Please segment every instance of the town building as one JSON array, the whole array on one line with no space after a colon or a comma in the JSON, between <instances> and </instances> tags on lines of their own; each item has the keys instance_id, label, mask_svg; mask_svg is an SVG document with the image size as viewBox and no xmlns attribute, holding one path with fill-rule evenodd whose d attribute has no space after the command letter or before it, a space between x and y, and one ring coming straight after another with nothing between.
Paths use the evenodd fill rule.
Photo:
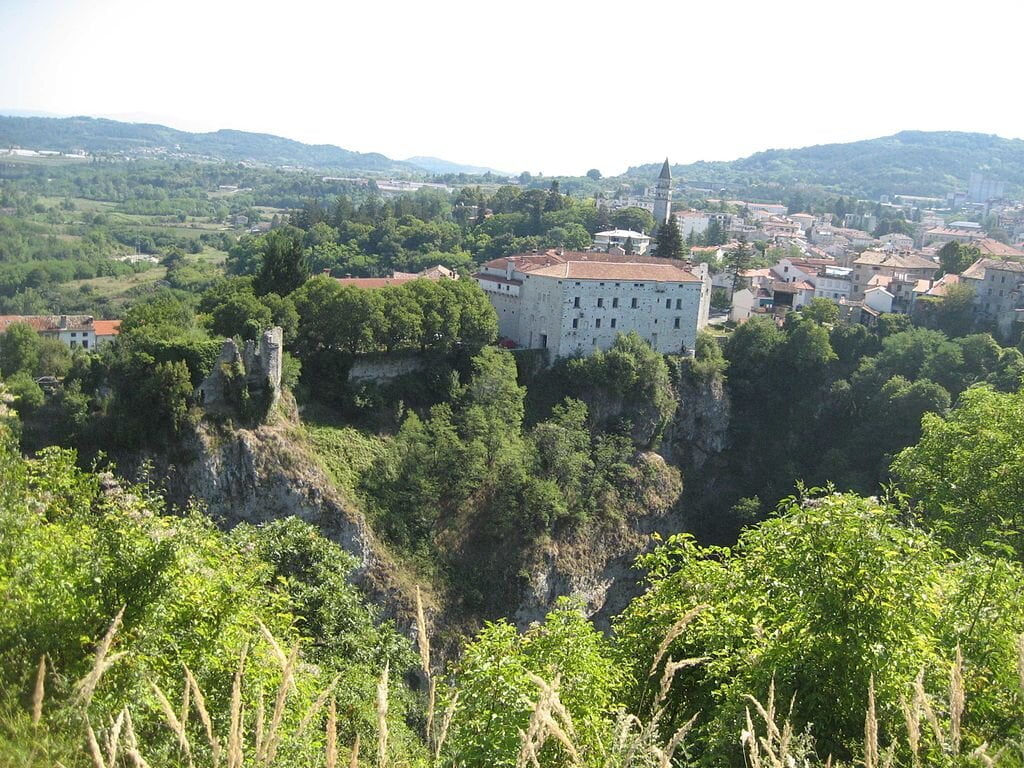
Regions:
<instances>
[{"instance_id":1,"label":"town building","mask_svg":"<svg viewBox=\"0 0 1024 768\"><path fill-rule=\"evenodd\" d=\"M501 336L524 348L548 349L552 358L581 355L611 347L619 333L636 332L656 350L666 354L684 354L693 352L698 331L707 324L711 289L710 277L706 263L696 266L680 261L644 256L550 250L544 253L521 254L488 261L474 277L496 309Z\"/></svg>"},{"instance_id":2,"label":"town building","mask_svg":"<svg viewBox=\"0 0 1024 768\"><path fill-rule=\"evenodd\" d=\"M1024 283L1024 263L988 258L980 258L960 275L960 282L973 288L975 293L974 303L978 317L993 322L999 335L1005 339L1011 337L1016 323L1024 320L1024 299L1021 294Z\"/></svg>"},{"instance_id":3,"label":"town building","mask_svg":"<svg viewBox=\"0 0 1024 768\"><path fill-rule=\"evenodd\" d=\"M862 301L869 289L876 287L884 288L894 296L892 312L909 312L912 307L914 293L919 280L932 278L938 267L936 262L913 253L876 250L866 250L853 263L852 284L850 296L851 301Z\"/></svg>"},{"instance_id":4,"label":"town building","mask_svg":"<svg viewBox=\"0 0 1024 768\"><path fill-rule=\"evenodd\" d=\"M445 279L458 280L458 275L455 271L441 265L436 265L416 273L392 271L391 275L384 277L363 277L357 278L353 277L335 278L339 284L352 286L363 289L374 289L398 285L418 279L438 280Z\"/></svg>"},{"instance_id":5,"label":"town building","mask_svg":"<svg viewBox=\"0 0 1024 768\"><path fill-rule=\"evenodd\" d=\"M11 325L22 324L30 326L42 337L56 339L70 348L94 349L99 345L115 338L119 334L120 320L96 321L92 316L84 315L0 315L0 333L5 333Z\"/></svg>"},{"instance_id":6,"label":"town building","mask_svg":"<svg viewBox=\"0 0 1024 768\"><path fill-rule=\"evenodd\" d=\"M624 253L642 255L648 252L651 242L651 236L631 230L615 229L596 233L593 241L594 249L607 253L613 248L617 247L622 249Z\"/></svg>"}]
</instances>

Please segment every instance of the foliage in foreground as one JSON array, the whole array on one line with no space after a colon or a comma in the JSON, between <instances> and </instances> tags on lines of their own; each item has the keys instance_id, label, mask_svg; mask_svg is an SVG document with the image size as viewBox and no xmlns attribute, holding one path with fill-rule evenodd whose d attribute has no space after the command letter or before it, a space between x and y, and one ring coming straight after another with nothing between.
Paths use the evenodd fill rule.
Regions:
<instances>
[{"instance_id":1,"label":"foliage in foreground","mask_svg":"<svg viewBox=\"0 0 1024 768\"><path fill-rule=\"evenodd\" d=\"M409 645L387 625L379 625L345 578L352 561L308 526L293 520L277 522L257 532L244 528L225 536L199 513L180 518L160 516L161 501L143 487L121 488L106 477L76 470L71 452L50 449L32 461L19 458L7 433L0 427L0 582L4 608L0 613L0 755L24 755L23 765L80 764L84 717L105 734L127 706L143 754L152 765L174 764L180 739L167 731L164 698L180 700L188 669L202 692L213 730L224 735L232 730L233 696L246 714L249 733L259 710L266 707L266 733L275 716L284 735L274 765L300 765L323 746L324 730L298 727L314 702L328 689L337 709L338 738L348 744L377 732L374 698L382 667L395 670L389 726L394 755L412 759L420 750L406 725L411 699L400 680L413 661ZM22 715L41 683L47 702L39 726L32 726ZM187 731L196 742L205 744L204 725L196 715ZM279 706L275 694L283 685L288 696ZM107 641L100 640L110 625L116 630ZM234 681L244 655L243 680ZM185 719L177 702L172 709Z\"/></svg>"}]
</instances>

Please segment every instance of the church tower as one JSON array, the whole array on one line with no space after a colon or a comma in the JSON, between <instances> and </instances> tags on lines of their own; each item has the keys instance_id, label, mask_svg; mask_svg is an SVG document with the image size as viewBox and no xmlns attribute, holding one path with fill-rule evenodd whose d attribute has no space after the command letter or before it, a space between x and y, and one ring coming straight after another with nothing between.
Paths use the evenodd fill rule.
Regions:
<instances>
[{"instance_id":1,"label":"church tower","mask_svg":"<svg viewBox=\"0 0 1024 768\"><path fill-rule=\"evenodd\" d=\"M655 227L658 228L667 222L671 213L671 173L668 159L666 158L657 181L653 216L655 223Z\"/></svg>"}]
</instances>

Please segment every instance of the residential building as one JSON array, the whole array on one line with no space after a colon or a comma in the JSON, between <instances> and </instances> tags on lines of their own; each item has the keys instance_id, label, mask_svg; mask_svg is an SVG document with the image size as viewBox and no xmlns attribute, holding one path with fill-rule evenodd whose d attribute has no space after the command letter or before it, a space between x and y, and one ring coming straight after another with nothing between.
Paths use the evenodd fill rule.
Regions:
<instances>
[{"instance_id":1,"label":"residential building","mask_svg":"<svg viewBox=\"0 0 1024 768\"><path fill-rule=\"evenodd\" d=\"M678 211L674 212L681 234L684 239L691 235L696 236L703 235L707 230L710 222L710 218L707 212L690 209L691 210Z\"/></svg>"},{"instance_id":2,"label":"residential building","mask_svg":"<svg viewBox=\"0 0 1024 768\"><path fill-rule=\"evenodd\" d=\"M352 277L334 278L342 285L348 285L363 289L374 289L389 286L398 285L418 279L438 280L445 279L458 280L458 275L455 271L441 265L436 265L415 273L392 271L391 276L381 277L364 277L356 278Z\"/></svg>"},{"instance_id":3,"label":"residential building","mask_svg":"<svg viewBox=\"0 0 1024 768\"><path fill-rule=\"evenodd\" d=\"M992 199L998 199L1004 197L1005 187L1005 182L1000 181L987 177L980 173L975 172L971 174L969 181L968 196L969 202L980 204Z\"/></svg>"},{"instance_id":4,"label":"residential building","mask_svg":"<svg viewBox=\"0 0 1024 768\"><path fill-rule=\"evenodd\" d=\"M981 229L955 228L951 226L947 227L938 227L927 230L924 234L923 240L923 244L926 245L933 243L943 244L954 241L964 243L968 243L985 237L985 233Z\"/></svg>"},{"instance_id":5,"label":"residential building","mask_svg":"<svg viewBox=\"0 0 1024 768\"><path fill-rule=\"evenodd\" d=\"M960 281L975 290L975 305L978 316L993 322L1000 337L1007 338L1013 335L1014 325L1024 319L1024 300L1022 292L1024 285L1024 263L982 257L961 274Z\"/></svg>"},{"instance_id":6,"label":"residential building","mask_svg":"<svg viewBox=\"0 0 1024 768\"><path fill-rule=\"evenodd\" d=\"M548 349L553 358L584 354L611 347L618 334L636 331L658 351L667 354L693 353L698 331L706 325L710 303L711 283L706 263L696 266L680 261L643 256L549 250L545 253L520 254L486 262L474 277L488 296L497 313L500 334L523 348Z\"/></svg>"},{"instance_id":7,"label":"residential building","mask_svg":"<svg viewBox=\"0 0 1024 768\"><path fill-rule=\"evenodd\" d=\"M99 345L116 337L119 332L120 320L108 321L95 321L91 315L0 315L0 333L4 333L13 324L24 324L30 326L41 336L58 340L70 348L94 349Z\"/></svg>"},{"instance_id":8,"label":"residential building","mask_svg":"<svg viewBox=\"0 0 1024 768\"><path fill-rule=\"evenodd\" d=\"M595 233L593 242L594 249L606 253L615 247L621 248L626 254L631 253L644 256L648 251L651 243L651 237L643 233L630 230L616 229Z\"/></svg>"},{"instance_id":9,"label":"residential building","mask_svg":"<svg viewBox=\"0 0 1024 768\"><path fill-rule=\"evenodd\" d=\"M867 290L873 287L883 287L895 296L892 311L908 313L912 306L914 291L919 280L932 278L938 266L936 262L913 253L872 250L866 250L853 262L852 285L850 295L852 301L864 300Z\"/></svg>"}]
</instances>

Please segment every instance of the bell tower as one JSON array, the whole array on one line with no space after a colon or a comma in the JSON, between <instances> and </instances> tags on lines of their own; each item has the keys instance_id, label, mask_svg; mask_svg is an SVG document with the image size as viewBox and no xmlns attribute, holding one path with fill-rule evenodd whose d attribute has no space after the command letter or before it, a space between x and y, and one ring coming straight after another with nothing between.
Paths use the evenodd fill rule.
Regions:
<instances>
[{"instance_id":1,"label":"bell tower","mask_svg":"<svg viewBox=\"0 0 1024 768\"><path fill-rule=\"evenodd\" d=\"M653 216L655 223L655 227L658 228L667 222L671 213L671 172L668 159L666 158L657 181Z\"/></svg>"}]
</instances>

